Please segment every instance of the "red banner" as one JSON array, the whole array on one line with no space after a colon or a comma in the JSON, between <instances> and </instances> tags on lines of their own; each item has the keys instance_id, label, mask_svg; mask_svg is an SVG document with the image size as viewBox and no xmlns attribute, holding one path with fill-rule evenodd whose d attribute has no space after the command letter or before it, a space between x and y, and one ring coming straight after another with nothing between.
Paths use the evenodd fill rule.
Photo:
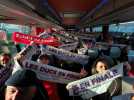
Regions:
<instances>
[{"instance_id":1,"label":"red banner","mask_svg":"<svg viewBox=\"0 0 134 100\"><path fill-rule=\"evenodd\" d=\"M58 39L54 37L42 38L35 36L30 35L21 33L19 32L14 32L12 36L13 41L20 43L25 44L27 45L31 43L32 40L34 43L47 45L56 46L57 47L61 45L58 40Z\"/></svg>"}]
</instances>

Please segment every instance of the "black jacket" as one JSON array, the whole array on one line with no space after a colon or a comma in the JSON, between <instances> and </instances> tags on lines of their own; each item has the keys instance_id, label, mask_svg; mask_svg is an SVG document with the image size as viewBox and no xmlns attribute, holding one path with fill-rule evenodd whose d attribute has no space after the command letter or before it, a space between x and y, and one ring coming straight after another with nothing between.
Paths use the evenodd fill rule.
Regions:
<instances>
[{"instance_id":1,"label":"black jacket","mask_svg":"<svg viewBox=\"0 0 134 100\"><path fill-rule=\"evenodd\" d=\"M37 88L37 90L33 99L31 100L49 100L49 98L47 92L39 82L36 86ZM5 100L5 92L6 86L1 86L0 89L0 100Z\"/></svg>"}]
</instances>

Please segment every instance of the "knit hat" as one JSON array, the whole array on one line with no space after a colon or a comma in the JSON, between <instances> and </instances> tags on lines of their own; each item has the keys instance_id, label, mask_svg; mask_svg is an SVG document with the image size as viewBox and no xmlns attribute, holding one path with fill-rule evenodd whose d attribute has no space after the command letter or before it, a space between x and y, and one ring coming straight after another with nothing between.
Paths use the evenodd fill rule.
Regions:
<instances>
[{"instance_id":1,"label":"knit hat","mask_svg":"<svg viewBox=\"0 0 134 100\"><path fill-rule=\"evenodd\" d=\"M6 82L5 85L8 86L12 86L25 87L32 86L36 84L36 75L33 71L29 70L26 70L22 69L24 70L19 70L17 71L10 77L9 78Z\"/></svg>"}]
</instances>

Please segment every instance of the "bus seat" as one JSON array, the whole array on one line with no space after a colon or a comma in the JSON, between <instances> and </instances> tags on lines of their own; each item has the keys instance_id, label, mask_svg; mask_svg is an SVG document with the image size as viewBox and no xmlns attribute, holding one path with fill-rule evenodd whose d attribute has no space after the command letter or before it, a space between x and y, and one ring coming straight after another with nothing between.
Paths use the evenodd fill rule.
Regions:
<instances>
[{"instance_id":1,"label":"bus seat","mask_svg":"<svg viewBox=\"0 0 134 100\"><path fill-rule=\"evenodd\" d=\"M109 56L113 58L119 58L121 54L121 51L119 47L111 47Z\"/></svg>"},{"instance_id":2,"label":"bus seat","mask_svg":"<svg viewBox=\"0 0 134 100\"><path fill-rule=\"evenodd\" d=\"M88 56L90 56L90 58L96 58L98 56L99 52L97 48L91 48L93 49L88 49Z\"/></svg>"}]
</instances>

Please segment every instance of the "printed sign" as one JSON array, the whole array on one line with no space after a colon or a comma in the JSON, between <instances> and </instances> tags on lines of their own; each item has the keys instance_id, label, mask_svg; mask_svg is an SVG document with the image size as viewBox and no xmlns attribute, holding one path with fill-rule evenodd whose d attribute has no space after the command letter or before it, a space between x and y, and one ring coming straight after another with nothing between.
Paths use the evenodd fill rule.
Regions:
<instances>
[{"instance_id":1,"label":"printed sign","mask_svg":"<svg viewBox=\"0 0 134 100\"><path fill-rule=\"evenodd\" d=\"M38 63L33 61L27 60L26 59L23 63L23 68L31 70L35 72L36 72L38 78L42 80L46 80L54 82L66 84L75 80L80 79L80 74L75 72L68 71L61 69L48 65Z\"/></svg>"},{"instance_id":2,"label":"printed sign","mask_svg":"<svg viewBox=\"0 0 134 100\"><path fill-rule=\"evenodd\" d=\"M34 43L41 44L50 45L55 46L59 46L60 45L57 39L53 37L49 37L44 39L45 38L41 38L37 36L33 36L31 35L25 34L18 32L14 32L12 37L13 39L13 41L20 43L26 44L30 44L32 40Z\"/></svg>"},{"instance_id":3,"label":"printed sign","mask_svg":"<svg viewBox=\"0 0 134 100\"><path fill-rule=\"evenodd\" d=\"M70 36L66 36L62 34L58 34L54 33L52 34L58 37L59 37L64 40L68 40L70 42L74 42L77 41L73 38L68 37Z\"/></svg>"},{"instance_id":4,"label":"printed sign","mask_svg":"<svg viewBox=\"0 0 134 100\"><path fill-rule=\"evenodd\" d=\"M69 61L73 61L77 63L86 64L88 63L88 59L89 57L85 55L81 55L74 53L61 49L56 48L51 46L45 46L42 48L42 52L45 53L49 53L54 55L60 59Z\"/></svg>"},{"instance_id":5,"label":"printed sign","mask_svg":"<svg viewBox=\"0 0 134 100\"><path fill-rule=\"evenodd\" d=\"M114 79L122 76L123 72L123 65L122 63L108 70L104 73L100 74L96 74L92 76L76 81L69 83L66 88L67 88L68 91L69 89L69 94L72 95L79 95L83 97L81 98L88 99L96 95L101 94L107 91L108 88Z\"/></svg>"},{"instance_id":6,"label":"printed sign","mask_svg":"<svg viewBox=\"0 0 134 100\"><path fill-rule=\"evenodd\" d=\"M78 49L78 54L85 54L87 52L87 48L80 48L82 49Z\"/></svg>"},{"instance_id":7,"label":"printed sign","mask_svg":"<svg viewBox=\"0 0 134 100\"><path fill-rule=\"evenodd\" d=\"M29 59L31 58L34 53L35 55L38 50L39 52L39 48L35 45L31 45L33 46L26 46L23 50L22 48L21 52L18 53L21 54L25 55L26 58Z\"/></svg>"},{"instance_id":8,"label":"printed sign","mask_svg":"<svg viewBox=\"0 0 134 100\"><path fill-rule=\"evenodd\" d=\"M74 42L76 43L64 44L60 46L59 47L59 48L70 51L73 50L75 50L78 44L78 42Z\"/></svg>"}]
</instances>

